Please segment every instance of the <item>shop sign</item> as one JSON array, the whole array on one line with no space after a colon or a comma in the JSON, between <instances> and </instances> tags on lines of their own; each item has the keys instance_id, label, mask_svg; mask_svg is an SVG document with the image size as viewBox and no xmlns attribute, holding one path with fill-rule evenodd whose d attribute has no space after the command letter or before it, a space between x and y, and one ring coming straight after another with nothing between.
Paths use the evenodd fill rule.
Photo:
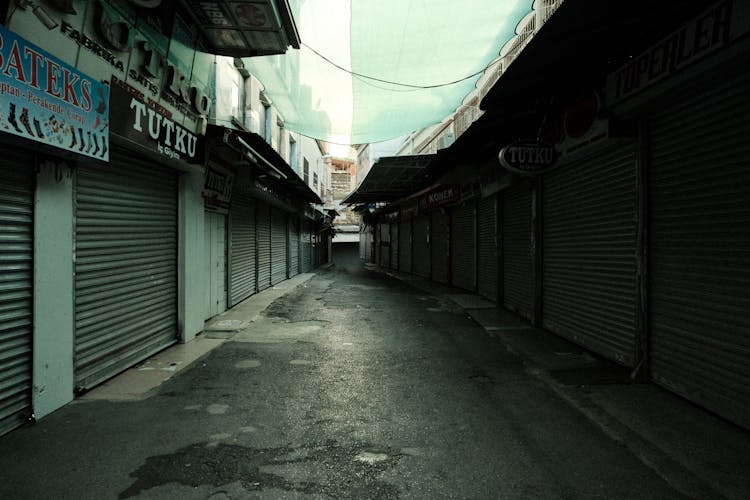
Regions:
<instances>
[{"instance_id":1,"label":"shop sign","mask_svg":"<svg viewBox=\"0 0 750 500\"><path fill-rule=\"evenodd\" d=\"M460 191L458 186L444 186L428 193L419 199L419 210L424 211L455 203L459 201L460 197Z\"/></svg>"},{"instance_id":2,"label":"shop sign","mask_svg":"<svg viewBox=\"0 0 750 500\"><path fill-rule=\"evenodd\" d=\"M750 3L745 0L724 0L717 3L628 63L609 76L607 80L607 90L608 104L612 105L634 95L708 55L724 47L732 40L750 31L750 25L747 21L750 15Z\"/></svg>"},{"instance_id":3,"label":"shop sign","mask_svg":"<svg viewBox=\"0 0 750 500\"><path fill-rule=\"evenodd\" d=\"M172 120L169 112L161 107L153 100L146 101L144 94L137 89L113 76L111 94L113 115L119 118L112 123L112 132L144 146L168 158L194 163L199 162L196 156L198 137L179 124Z\"/></svg>"},{"instance_id":4,"label":"shop sign","mask_svg":"<svg viewBox=\"0 0 750 500\"><path fill-rule=\"evenodd\" d=\"M109 88L25 40L4 27L0 25L0 126L2 131L71 152L108 161L109 111Z\"/></svg>"},{"instance_id":5,"label":"shop sign","mask_svg":"<svg viewBox=\"0 0 750 500\"><path fill-rule=\"evenodd\" d=\"M207 167L203 192L204 204L205 207L214 211L225 214L229 211L233 186L235 177L233 172L228 169L213 163L209 163Z\"/></svg>"},{"instance_id":6,"label":"shop sign","mask_svg":"<svg viewBox=\"0 0 750 500\"><path fill-rule=\"evenodd\" d=\"M539 140L519 140L508 145L500 150L499 157L499 163L507 170L514 173L524 175L534 175L539 174L554 164L557 159L557 153L554 147Z\"/></svg>"}]
</instances>

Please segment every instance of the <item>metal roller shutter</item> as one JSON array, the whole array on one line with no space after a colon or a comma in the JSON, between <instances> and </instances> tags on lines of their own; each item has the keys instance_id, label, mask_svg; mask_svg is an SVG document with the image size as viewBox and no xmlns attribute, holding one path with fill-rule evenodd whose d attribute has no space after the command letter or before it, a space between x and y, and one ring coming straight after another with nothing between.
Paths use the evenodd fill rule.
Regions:
<instances>
[{"instance_id":1,"label":"metal roller shutter","mask_svg":"<svg viewBox=\"0 0 750 500\"><path fill-rule=\"evenodd\" d=\"M656 382L746 428L750 428L750 272L750 171L747 164L750 153L750 101L747 96L750 78L745 76L666 110L654 118L651 125L650 205L651 213L649 243L651 374Z\"/></svg>"},{"instance_id":2,"label":"metal roller shutter","mask_svg":"<svg viewBox=\"0 0 750 500\"><path fill-rule=\"evenodd\" d=\"M258 202L256 209L256 223L257 241L258 267L257 271L258 281L258 291L265 290L271 286L271 221L270 206L262 202Z\"/></svg>"},{"instance_id":3,"label":"metal roller shutter","mask_svg":"<svg viewBox=\"0 0 750 500\"><path fill-rule=\"evenodd\" d=\"M302 225L302 231L301 235L302 239L301 245L302 251L302 258L303 272L310 272L312 269L312 255L311 234L310 223L306 221Z\"/></svg>"},{"instance_id":4,"label":"metal roller shutter","mask_svg":"<svg viewBox=\"0 0 750 500\"><path fill-rule=\"evenodd\" d=\"M289 242L288 240L289 248L289 276L292 277L300 273L300 237L299 218L295 216L290 216L289 233Z\"/></svg>"},{"instance_id":5,"label":"metal roller shutter","mask_svg":"<svg viewBox=\"0 0 750 500\"><path fill-rule=\"evenodd\" d=\"M533 286L532 221L532 195L530 187L525 184L520 184L507 189L503 196L503 233L503 303L505 307L516 312L530 320L533 307Z\"/></svg>"},{"instance_id":6,"label":"metal roller shutter","mask_svg":"<svg viewBox=\"0 0 750 500\"><path fill-rule=\"evenodd\" d=\"M32 362L33 275L33 221L34 189L33 158L5 149L0 162L0 436L24 423L31 412Z\"/></svg>"},{"instance_id":7,"label":"metal roller shutter","mask_svg":"<svg viewBox=\"0 0 750 500\"><path fill-rule=\"evenodd\" d=\"M412 226L411 221L403 221L399 223L399 269L404 272L412 272Z\"/></svg>"},{"instance_id":8,"label":"metal roller shutter","mask_svg":"<svg viewBox=\"0 0 750 500\"><path fill-rule=\"evenodd\" d=\"M395 222L390 224L390 268L396 270L398 269L399 259L398 260L399 252L399 226L397 222Z\"/></svg>"},{"instance_id":9,"label":"metal roller shutter","mask_svg":"<svg viewBox=\"0 0 750 500\"><path fill-rule=\"evenodd\" d=\"M431 264L430 253L430 243L429 239L430 231L430 222L428 216L421 216L413 219L413 272L418 275L424 277L429 277Z\"/></svg>"},{"instance_id":10,"label":"metal roller shutter","mask_svg":"<svg viewBox=\"0 0 750 500\"><path fill-rule=\"evenodd\" d=\"M498 254L497 243L497 194L489 197L481 199L479 205L478 230L479 234L478 243L479 247L478 256L478 267L480 271L478 275L478 290L480 294L492 300L497 301Z\"/></svg>"},{"instance_id":11,"label":"metal roller shutter","mask_svg":"<svg viewBox=\"0 0 750 500\"><path fill-rule=\"evenodd\" d=\"M286 213L273 207L271 210L272 224L271 229L272 233L271 246L272 267L271 276L271 283L274 285L286 279L287 277L287 234Z\"/></svg>"},{"instance_id":12,"label":"metal roller shutter","mask_svg":"<svg viewBox=\"0 0 750 500\"><path fill-rule=\"evenodd\" d=\"M624 143L581 160L563 165L546 175L543 180L543 239L544 243L543 270L543 326L548 329L617 362L633 367L635 359L636 337L636 210L637 196L635 150L632 143Z\"/></svg>"},{"instance_id":13,"label":"metal roller shutter","mask_svg":"<svg viewBox=\"0 0 750 500\"><path fill-rule=\"evenodd\" d=\"M256 292L256 237L255 214L255 202L248 194L235 193L232 198L230 214L229 285L229 306L232 307Z\"/></svg>"},{"instance_id":14,"label":"metal roller shutter","mask_svg":"<svg viewBox=\"0 0 750 500\"><path fill-rule=\"evenodd\" d=\"M453 285L468 290L475 290L476 286L476 239L475 216L475 204L473 201L464 205L451 209L451 236L450 241L451 263L451 280Z\"/></svg>"},{"instance_id":15,"label":"metal roller shutter","mask_svg":"<svg viewBox=\"0 0 750 500\"><path fill-rule=\"evenodd\" d=\"M448 230L448 225L447 216L441 212L435 212L431 215L430 224L430 230L431 272L433 280L447 285L449 277L448 266L449 261Z\"/></svg>"},{"instance_id":16,"label":"metal roller shutter","mask_svg":"<svg viewBox=\"0 0 750 500\"><path fill-rule=\"evenodd\" d=\"M75 325L75 384L78 389L87 389L175 342L177 334L177 177L174 172L128 154L113 152L110 166L82 167L77 170L76 198Z\"/></svg>"},{"instance_id":17,"label":"metal roller shutter","mask_svg":"<svg viewBox=\"0 0 750 500\"><path fill-rule=\"evenodd\" d=\"M379 240L379 253L380 260L379 265L382 267L390 267L390 257L391 253L390 248L390 225L386 223L379 223L378 228L380 237Z\"/></svg>"}]
</instances>

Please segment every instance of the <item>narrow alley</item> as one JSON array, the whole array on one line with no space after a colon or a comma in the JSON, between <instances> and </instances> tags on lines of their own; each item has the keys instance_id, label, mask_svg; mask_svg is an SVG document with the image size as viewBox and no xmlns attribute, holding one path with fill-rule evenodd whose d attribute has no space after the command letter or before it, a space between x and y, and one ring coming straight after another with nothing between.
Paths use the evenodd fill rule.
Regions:
<instances>
[{"instance_id":1,"label":"narrow alley","mask_svg":"<svg viewBox=\"0 0 750 500\"><path fill-rule=\"evenodd\" d=\"M658 459L648 467L632 450L611 436L557 392L527 362L474 321L454 302L363 266L352 257L317 273L301 276L297 287L272 302L257 318L244 317L246 327L227 335L228 340L151 392L125 402L77 400L36 424L19 429L0 440L0 498L41 498L432 498L683 498L685 492L704 498L722 496L705 482L681 470L667 481L658 472Z\"/></svg>"}]
</instances>

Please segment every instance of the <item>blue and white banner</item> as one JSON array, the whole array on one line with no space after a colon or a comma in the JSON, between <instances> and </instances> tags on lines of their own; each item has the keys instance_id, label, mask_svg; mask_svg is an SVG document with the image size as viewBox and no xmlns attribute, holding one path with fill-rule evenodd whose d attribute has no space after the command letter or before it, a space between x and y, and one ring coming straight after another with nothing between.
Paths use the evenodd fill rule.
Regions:
<instances>
[{"instance_id":1,"label":"blue and white banner","mask_svg":"<svg viewBox=\"0 0 750 500\"><path fill-rule=\"evenodd\" d=\"M12 134L80 154L109 161L109 87L85 75L74 68L0 25L0 131Z\"/></svg>"}]
</instances>

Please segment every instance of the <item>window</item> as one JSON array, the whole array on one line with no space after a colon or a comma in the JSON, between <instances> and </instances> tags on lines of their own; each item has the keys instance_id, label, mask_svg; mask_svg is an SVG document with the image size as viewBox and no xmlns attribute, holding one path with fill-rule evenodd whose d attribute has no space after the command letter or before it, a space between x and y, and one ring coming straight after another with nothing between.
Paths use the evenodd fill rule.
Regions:
<instances>
[{"instance_id":1,"label":"window","mask_svg":"<svg viewBox=\"0 0 750 500\"><path fill-rule=\"evenodd\" d=\"M316 171L313 175L313 185L316 189L318 186L318 175Z\"/></svg>"},{"instance_id":2,"label":"window","mask_svg":"<svg viewBox=\"0 0 750 500\"><path fill-rule=\"evenodd\" d=\"M297 159L297 143L291 135L289 135L289 163L292 168L295 172L299 173L299 167Z\"/></svg>"},{"instance_id":3,"label":"window","mask_svg":"<svg viewBox=\"0 0 750 500\"><path fill-rule=\"evenodd\" d=\"M303 157L303 179L306 184L309 184L309 163L307 159Z\"/></svg>"}]
</instances>

